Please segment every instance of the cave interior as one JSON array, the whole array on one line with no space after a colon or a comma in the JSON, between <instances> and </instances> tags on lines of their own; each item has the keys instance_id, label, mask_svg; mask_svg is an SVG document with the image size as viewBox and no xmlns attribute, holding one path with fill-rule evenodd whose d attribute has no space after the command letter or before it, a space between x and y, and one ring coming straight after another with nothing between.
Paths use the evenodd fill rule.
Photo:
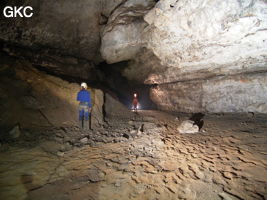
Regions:
<instances>
[{"instance_id":1,"label":"cave interior","mask_svg":"<svg viewBox=\"0 0 267 200\"><path fill-rule=\"evenodd\" d=\"M267 199L267 18L267 0L111 0L59 0L2 0L0 4L1 15L0 20L0 200L129 200L242 200ZM89 129L85 128L86 116L78 117L82 102L77 100L77 95L82 90L81 83L87 83L92 105L89 116ZM5 12L12 13L12 8L31 6L33 14L31 17L7 17ZM136 106L134 96L138 96Z\"/></svg>"}]
</instances>

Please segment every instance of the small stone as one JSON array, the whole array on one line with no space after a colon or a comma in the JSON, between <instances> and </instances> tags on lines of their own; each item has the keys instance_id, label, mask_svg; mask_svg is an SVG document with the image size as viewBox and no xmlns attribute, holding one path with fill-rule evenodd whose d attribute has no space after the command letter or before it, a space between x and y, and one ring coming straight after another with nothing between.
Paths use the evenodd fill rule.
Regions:
<instances>
[{"instance_id":1,"label":"small stone","mask_svg":"<svg viewBox=\"0 0 267 200\"><path fill-rule=\"evenodd\" d=\"M31 133L27 131L25 131L24 134L26 137L31 137Z\"/></svg>"},{"instance_id":2,"label":"small stone","mask_svg":"<svg viewBox=\"0 0 267 200\"><path fill-rule=\"evenodd\" d=\"M21 133L20 129L18 125L17 125L10 131L9 132L9 136L10 134L11 138L15 139L18 138L21 134Z\"/></svg>"},{"instance_id":3,"label":"small stone","mask_svg":"<svg viewBox=\"0 0 267 200\"><path fill-rule=\"evenodd\" d=\"M71 145L65 145L65 147L64 151L69 151L73 149L73 146Z\"/></svg>"},{"instance_id":4,"label":"small stone","mask_svg":"<svg viewBox=\"0 0 267 200\"><path fill-rule=\"evenodd\" d=\"M59 133L56 133L56 137L63 138L64 136Z\"/></svg>"},{"instance_id":5,"label":"small stone","mask_svg":"<svg viewBox=\"0 0 267 200\"><path fill-rule=\"evenodd\" d=\"M115 185L115 187L120 187L121 186L120 182L116 182Z\"/></svg>"},{"instance_id":6,"label":"small stone","mask_svg":"<svg viewBox=\"0 0 267 200\"><path fill-rule=\"evenodd\" d=\"M57 152L57 154L59 157L63 157L64 156L64 152Z\"/></svg>"},{"instance_id":7,"label":"small stone","mask_svg":"<svg viewBox=\"0 0 267 200\"><path fill-rule=\"evenodd\" d=\"M191 155L193 158L197 158L198 156L196 154L192 153Z\"/></svg>"},{"instance_id":8,"label":"small stone","mask_svg":"<svg viewBox=\"0 0 267 200\"><path fill-rule=\"evenodd\" d=\"M97 169L90 169L88 173L88 178L90 182L98 182L104 180L105 175L104 174L104 173Z\"/></svg>"},{"instance_id":9,"label":"small stone","mask_svg":"<svg viewBox=\"0 0 267 200\"><path fill-rule=\"evenodd\" d=\"M123 137L129 139L130 137L130 135L126 133L125 134L124 132Z\"/></svg>"},{"instance_id":10,"label":"small stone","mask_svg":"<svg viewBox=\"0 0 267 200\"><path fill-rule=\"evenodd\" d=\"M248 115L249 118L253 118L255 116L254 112L249 112Z\"/></svg>"},{"instance_id":11,"label":"small stone","mask_svg":"<svg viewBox=\"0 0 267 200\"><path fill-rule=\"evenodd\" d=\"M84 144L88 143L88 138L86 137L81 139L80 138L80 142Z\"/></svg>"}]
</instances>

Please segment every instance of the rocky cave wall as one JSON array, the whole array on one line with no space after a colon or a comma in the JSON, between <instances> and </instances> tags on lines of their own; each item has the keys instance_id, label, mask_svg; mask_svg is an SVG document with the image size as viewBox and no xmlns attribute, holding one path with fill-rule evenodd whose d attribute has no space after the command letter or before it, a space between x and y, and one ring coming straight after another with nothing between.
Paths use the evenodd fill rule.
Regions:
<instances>
[{"instance_id":1,"label":"rocky cave wall","mask_svg":"<svg viewBox=\"0 0 267 200\"><path fill-rule=\"evenodd\" d=\"M10 55L29 60L35 66L39 66L61 75L67 75L97 81L103 77L99 71L97 65L104 60L110 64L128 60L127 65L121 72L128 80L151 85L150 95L152 100L156 103L159 109L171 111L194 112L267 112L266 52L267 24L267 3L263 0L198 0L115 0L111 1L105 0L52 1L28 0L18 2L22 5L32 5L36 13L32 19L5 19L1 15L0 26L0 33L1 49ZM16 0L4 1L2 5L18 5Z\"/></svg>"},{"instance_id":2,"label":"rocky cave wall","mask_svg":"<svg viewBox=\"0 0 267 200\"><path fill-rule=\"evenodd\" d=\"M27 58L33 64L49 70L59 75L69 75L85 79L96 80L97 74L95 67L99 62L103 61L99 52L100 44L100 32L107 21L109 16L117 6L121 4L124 0L62 0L58 1L48 0L44 1L40 0L24 0L20 1L12 0L2 0L0 6L1 10L0 27L0 42L4 44L2 48L3 50L13 56ZM34 14L32 18L4 18L2 13L3 9L6 5L11 6L17 6L28 5L32 6L34 10Z\"/></svg>"},{"instance_id":3,"label":"rocky cave wall","mask_svg":"<svg viewBox=\"0 0 267 200\"><path fill-rule=\"evenodd\" d=\"M57 127L68 126L78 126L78 103L76 99L77 92L81 89L79 85L75 83L70 83L57 77L49 75L34 68L29 62L4 55L0 53L1 62L0 67L0 132L3 133L16 125L23 129L35 129L49 127L53 126ZM92 112L92 128L102 126L104 118L103 114L104 96L103 92L101 90L93 88L89 88L94 106Z\"/></svg>"},{"instance_id":4,"label":"rocky cave wall","mask_svg":"<svg viewBox=\"0 0 267 200\"><path fill-rule=\"evenodd\" d=\"M267 84L266 80L267 70L266 60L267 46L267 2L262 0L233 0L217 1L202 0L198 1L192 0L161 0L151 9L144 14L142 20L130 21L125 20L125 11L121 11L124 17L124 22L116 26L118 19L111 16L103 34L101 50L103 57L110 63L117 62L127 59L132 60L130 66L124 71L124 75L131 79L155 85L151 90L151 99L163 110L189 112L244 112L249 111L267 113ZM132 17L132 12L129 7L128 15ZM113 25L113 30L108 29Z\"/></svg>"}]
</instances>

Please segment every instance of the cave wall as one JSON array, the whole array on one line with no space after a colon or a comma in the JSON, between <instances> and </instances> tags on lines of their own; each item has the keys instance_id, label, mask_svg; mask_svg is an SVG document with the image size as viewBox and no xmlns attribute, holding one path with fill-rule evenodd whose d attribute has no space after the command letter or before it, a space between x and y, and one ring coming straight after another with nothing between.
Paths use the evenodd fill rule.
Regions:
<instances>
[{"instance_id":1,"label":"cave wall","mask_svg":"<svg viewBox=\"0 0 267 200\"><path fill-rule=\"evenodd\" d=\"M48 0L44 1L40 0L24 0L20 1L10 0L5 3L0 5L2 9L5 5L11 6L28 5L32 6L34 10L34 15L30 18L4 18L1 15L0 26L4 28L0 28L0 39L27 47L34 48L44 48L58 50L64 55L72 55L97 62L100 58L99 50L100 44L100 29L105 22L103 18L108 17L115 7L123 1L121 0L70 0L58 0L60 1Z\"/></svg>"},{"instance_id":2,"label":"cave wall","mask_svg":"<svg viewBox=\"0 0 267 200\"><path fill-rule=\"evenodd\" d=\"M96 65L103 60L99 51L101 39L100 33L106 23L109 16L113 11L124 0L60 0L56 1L52 0L23 0L19 1L15 0L2 0L0 6L1 13L0 18L0 45L1 49L10 55L29 60L33 64L50 71L58 75L63 75L83 78L84 79L96 80ZM29 18L4 18L2 11L6 5L11 6L33 6L33 17Z\"/></svg>"},{"instance_id":3,"label":"cave wall","mask_svg":"<svg viewBox=\"0 0 267 200\"><path fill-rule=\"evenodd\" d=\"M133 34L134 38L115 37L126 32L130 35L132 30L128 30L131 25L127 23L121 24L109 31L106 36L102 37L102 52L110 63L120 61L124 58L123 51L134 46L135 50L131 56L125 52L125 58L130 59L130 66L124 70L124 75L132 80L141 81L147 84L158 85L151 89L151 99L163 110L189 112L205 111L210 112L267 112L266 94L267 50L267 2L262 0L234 0L216 1L202 0L198 1L192 0L161 0L151 9L143 15L144 28L139 30L139 34ZM119 45L113 45L112 53L108 54L104 50L110 48L105 39L119 41ZM112 20L107 23L112 25Z\"/></svg>"},{"instance_id":4,"label":"cave wall","mask_svg":"<svg viewBox=\"0 0 267 200\"><path fill-rule=\"evenodd\" d=\"M25 61L4 55L0 53L1 62L0 67L0 132L8 130L17 124L23 129L32 129L46 127L78 126L78 103L76 99L77 92L81 89L78 83L71 83L60 78L41 72L36 69L29 63ZM93 105L92 116L92 126L93 128L101 126L103 123L103 113L104 95L101 90L90 87L88 88L91 93Z\"/></svg>"},{"instance_id":5,"label":"cave wall","mask_svg":"<svg viewBox=\"0 0 267 200\"><path fill-rule=\"evenodd\" d=\"M79 0L75 1L65 0L56 1L24 0L20 1L10 0L1 4L1 8L6 5L30 5L34 7L34 17L30 19L21 18L9 19L0 18L0 47L10 55L22 58L27 58L32 64L62 75L68 75L96 81L101 77L98 73L96 64L104 60L109 64L124 61L129 61L121 72L128 80L158 86L151 89L151 99L163 110L194 112L200 111L217 112L243 112L247 111L262 112L267 112L265 98L266 88L267 56L267 2L263 0L198 0L159 0Z\"/></svg>"},{"instance_id":6,"label":"cave wall","mask_svg":"<svg viewBox=\"0 0 267 200\"><path fill-rule=\"evenodd\" d=\"M228 77L218 77L206 80L199 80L182 82L160 85L151 89L150 94L152 100L158 105L159 109L171 111L190 112L252 112L267 113L267 107L266 103L267 95L267 73L261 74L254 74L236 75L230 78Z\"/></svg>"}]
</instances>

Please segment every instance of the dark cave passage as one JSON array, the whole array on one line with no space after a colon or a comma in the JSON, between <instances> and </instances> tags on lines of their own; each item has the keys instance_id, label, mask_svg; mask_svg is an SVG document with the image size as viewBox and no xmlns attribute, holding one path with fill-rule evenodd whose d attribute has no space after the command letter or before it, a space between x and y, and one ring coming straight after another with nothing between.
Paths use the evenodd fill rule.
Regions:
<instances>
[{"instance_id":1,"label":"dark cave passage","mask_svg":"<svg viewBox=\"0 0 267 200\"><path fill-rule=\"evenodd\" d=\"M103 62L97 65L96 65L94 70L89 73L95 74L95 78L94 80L76 77L60 74L56 72L42 66L36 65L32 65L39 70L47 73L54 76L58 77L71 83L75 83L80 84L81 82L85 82L91 87L100 89L108 93L118 100L129 109L132 109L132 104L133 94L136 93L138 94L139 105L139 109L146 110L151 110L156 109L156 106L150 98L150 91L151 85L141 84L135 81L128 80L127 78L122 75L123 69L127 68L129 62L124 62L112 64L108 64L105 62Z\"/></svg>"},{"instance_id":2,"label":"dark cave passage","mask_svg":"<svg viewBox=\"0 0 267 200\"><path fill-rule=\"evenodd\" d=\"M155 104L151 101L150 96L150 87L149 85L141 84L137 82L129 80L125 77L122 74L124 69L128 67L128 62L123 62L112 64L108 64L105 62L98 64L97 69L99 69L100 70L102 75L100 83L101 84L106 88L107 88L115 94L118 98L127 108L132 109L132 104L133 94L137 92L140 105L140 109L148 110L151 109L156 109L156 108Z\"/></svg>"}]
</instances>

